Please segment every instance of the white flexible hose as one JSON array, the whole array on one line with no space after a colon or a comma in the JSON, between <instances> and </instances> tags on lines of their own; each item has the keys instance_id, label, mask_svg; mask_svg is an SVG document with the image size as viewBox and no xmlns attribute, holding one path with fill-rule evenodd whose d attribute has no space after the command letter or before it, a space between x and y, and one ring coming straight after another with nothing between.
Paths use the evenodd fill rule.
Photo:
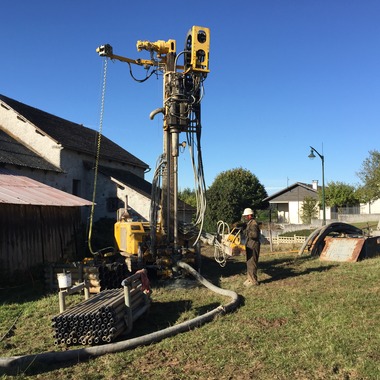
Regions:
<instances>
[{"instance_id":1,"label":"white flexible hose","mask_svg":"<svg viewBox=\"0 0 380 380\"><path fill-rule=\"evenodd\" d=\"M232 311L238 307L240 301L237 293L233 291L220 288L214 285L205 279L189 265L183 262L178 262L177 265L191 274L199 282L215 293L232 298L230 302L223 306L221 305L214 309L202 315L181 323L156 332L139 337L114 343L86 348L57 352L49 352L5 358L0 358L0 374L19 374L25 372L33 365L37 365L48 366L48 365L72 361L78 362L89 358L127 350L157 342L163 339L192 329L212 320L217 315Z\"/></svg>"},{"instance_id":2,"label":"white flexible hose","mask_svg":"<svg viewBox=\"0 0 380 380\"><path fill-rule=\"evenodd\" d=\"M223 242L225 236L230 234L230 229L229 225L225 222L221 220L217 222L217 235L215 239L214 240L214 258L217 263L223 268L226 264L227 260L224 243ZM221 242L219 240L220 238Z\"/></svg>"}]
</instances>

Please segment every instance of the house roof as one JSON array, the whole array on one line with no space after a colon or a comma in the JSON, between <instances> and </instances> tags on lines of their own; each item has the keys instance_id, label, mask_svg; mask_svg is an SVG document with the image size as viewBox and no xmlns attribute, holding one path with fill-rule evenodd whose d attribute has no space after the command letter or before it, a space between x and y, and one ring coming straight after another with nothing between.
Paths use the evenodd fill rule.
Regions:
<instances>
[{"instance_id":1,"label":"house roof","mask_svg":"<svg viewBox=\"0 0 380 380\"><path fill-rule=\"evenodd\" d=\"M0 164L9 164L17 166L50 171L61 172L63 171L58 168L34 152L12 137L0 128Z\"/></svg>"},{"instance_id":2,"label":"house roof","mask_svg":"<svg viewBox=\"0 0 380 380\"><path fill-rule=\"evenodd\" d=\"M150 198L152 189L152 184L144 179L145 178L140 177L129 171L125 170L111 168L99 165L98 171L107 176L112 177L121 182L127 185L140 193L144 193L148 197ZM86 165L90 165L87 162Z\"/></svg>"},{"instance_id":3,"label":"house roof","mask_svg":"<svg viewBox=\"0 0 380 380\"><path fill-rule=\"evenodd\" d=\"M104 175L111 177L133 189L141 194L145 195L147 198L151 198L152 187L151 183L129 171L125 170L111 168L99 165L98 170ZM178 209L182 211L184 210L188 210L195 211L194 207L178 199ZM93 164L86 162L83 164L89 169L93 168Z\"/></svg>"},{"instance_id":4,"label":"house roof","mask_svg":"<svg viewBox=\"0 0 380 380\"><path fill-rule=\"evenodd\" d=\"M264 199L263 201L268 201L271 203L285 203L291 201L303 200L305 196L309 196L316 197L318 193L317 190L313 189L312 185L299 182L297 182L281 190Z\"/></svg>"},{"instance_id":5,"label":"house roof","mask_svg":"<svg viewBox=\"0 0 380 380\"><path fill-rule=\"evenodd\" d=\"M92 205L92 202L51 187L27 177L16 175L12 172L8 170L0 168L0 204L38 205L43 206L60 206L69 207L88 206Z\"/></svg>"},{"instance_id":6,"label":"house roof","mask_svg":"<svg viewBox=\"0 0 380 380\"><path fill-rule=\"evenodd\" d=\"M20 115L32 123L41 131L49 136L54 140L65 148L79 152L90 154L95 156L98 132L84 126L64 119L12 99L0 94L0 100L11 108ZM126 163L146 169L150 167L148 165L113 142L103 135L101 141L100 154L102 158Z\"/></svg>"}]
</instances>

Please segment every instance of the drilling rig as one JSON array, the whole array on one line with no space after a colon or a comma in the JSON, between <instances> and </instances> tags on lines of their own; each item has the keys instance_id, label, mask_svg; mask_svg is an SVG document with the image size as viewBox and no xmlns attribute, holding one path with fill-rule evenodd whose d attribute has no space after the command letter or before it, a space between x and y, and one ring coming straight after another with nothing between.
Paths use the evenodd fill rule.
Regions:
<instances>
[{"instance_id":1,"label":"drilling rig","mask_svg":"<svg viewBox=\"0 0 380 380\"><path fill-rule=\"evenodd\" d=\"M158 159L152 183L150 221L132 221L129 217L127 207L118 214L114 229L114 235L118 251L123 255L130 269L152 268L162 277L174 277L178 269L175 264L179 260L186 262L198 269L200 265L200 237L206 205L201 145L201 101L204 93L203 85L209 71L210 29L194 25L186 34L184 50L176 54L176 40L138 41L136 46L138 51L146 50L150 55L150 59L132 59L114 54L111 45L102 45L95 50L100 56L127 63L131 69L132 65L143 66L147 71L145 81L154 73L163 75L163 106L152 111L149 116L152 120L159 114L163 114L163 153ZM195 179L195 190L197 202L197 211L192 224L181 223L178 218L178 159L180 146L189 148ZM180 144L179 139L181 133L186 134L187 140Z\"/></svg>"}]
</instances>

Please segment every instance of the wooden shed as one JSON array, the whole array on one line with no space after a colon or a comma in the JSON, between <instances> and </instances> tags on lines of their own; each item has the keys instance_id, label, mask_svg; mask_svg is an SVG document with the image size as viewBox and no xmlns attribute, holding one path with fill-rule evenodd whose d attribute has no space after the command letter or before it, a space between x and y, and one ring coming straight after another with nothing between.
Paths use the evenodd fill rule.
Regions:
<instances>
[{"instance_id":1,"label":"wooden shed","mask_svg":"<svg viewBox=\"0 0 380 380\"><path fill-rule=\"evenodd\" d=\"M12 282L19 282L21 276L32 276L32 269L43 264L75 259L82 255L83 245L80 235L81 229L81 207L90 206L91 202L48 186L27 177L17 175L1 168L0 173L0 285L6 285Z\"/></svg>"}]
</instances>

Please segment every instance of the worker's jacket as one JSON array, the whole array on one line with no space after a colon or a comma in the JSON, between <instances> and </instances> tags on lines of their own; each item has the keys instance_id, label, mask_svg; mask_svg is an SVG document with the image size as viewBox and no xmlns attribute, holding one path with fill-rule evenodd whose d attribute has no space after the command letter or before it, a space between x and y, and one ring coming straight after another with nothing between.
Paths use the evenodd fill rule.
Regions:
<instances>
[{"instance_id":1,"label":"worker's jacket","mask_svg":"<svg viewBox=\"0 0 380 380\"><path fill-rule=\"evenodd\" d=\"M245 244L247 248L254 249L255 246L260 245L260 230L257 222L253 219L249 220L244 231L244 234L246 238L246 244Z\"/></svg>"}]
</instances>

